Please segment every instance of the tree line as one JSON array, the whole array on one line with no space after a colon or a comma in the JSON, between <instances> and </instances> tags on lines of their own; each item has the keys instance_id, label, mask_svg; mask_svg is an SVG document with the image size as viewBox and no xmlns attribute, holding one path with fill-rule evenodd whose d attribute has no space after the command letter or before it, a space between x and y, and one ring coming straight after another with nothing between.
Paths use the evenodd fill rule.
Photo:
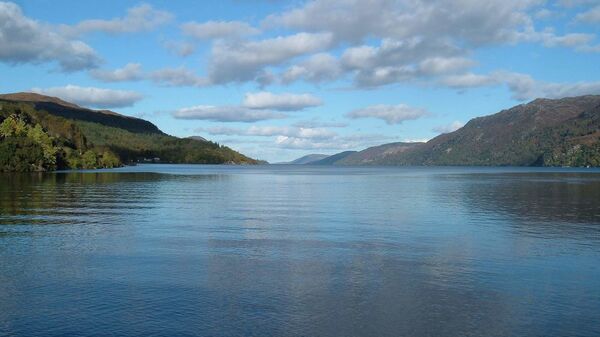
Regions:
<instances>
[{"instance_id":1,"label":"tree line","mask_svg":"<svg viewBox=\"0 0 600 337\"><path fill-rule=\"evenodd\" d=\"M25 104L2 103L0 111L0 171L24 172L39 171L48 171L66 169L80 169L111 168L121 166L122 162L114 152L107 148L90 146L80 129L72 121L35 110L31 105Z\"/></svg>"}]
</instances>

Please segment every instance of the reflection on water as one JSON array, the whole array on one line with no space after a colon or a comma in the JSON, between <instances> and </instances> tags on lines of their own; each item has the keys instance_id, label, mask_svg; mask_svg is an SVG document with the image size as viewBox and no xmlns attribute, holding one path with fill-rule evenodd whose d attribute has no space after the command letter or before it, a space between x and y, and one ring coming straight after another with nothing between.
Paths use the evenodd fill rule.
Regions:
<instances>
[{"instance_id":1,"label":"reflection on water","mask_svg":"<svg viewBox=\"0 0 600 337\"><path fill-rule=\"evenodd\" d=\"M530 173L531 174L482 175L478 177L478 181L460 185L464 188L468 204L487 212L492 211L508 215L520 220L555 225L559 222L588 224L597 223L599 219L600 181L597 174L546 174L542 175ZM473 180L474 176L463 176L464 180ZM565 230L570 230L573 226L561 226Z\"/></svg>"},{"instance_id":2,"label":"reflection on water","mask_svg":"<svg viewBox=\"0 0 600 337\"><path fill-rule=\"evenodd\" d=\"M0 335L46 336L56 335L326 336L592 336L600 334L600 177L599 171L508 169L420 168L235 167L145 165L117 170L30 175L0 175Z\"/></svg>"}]
</instances>

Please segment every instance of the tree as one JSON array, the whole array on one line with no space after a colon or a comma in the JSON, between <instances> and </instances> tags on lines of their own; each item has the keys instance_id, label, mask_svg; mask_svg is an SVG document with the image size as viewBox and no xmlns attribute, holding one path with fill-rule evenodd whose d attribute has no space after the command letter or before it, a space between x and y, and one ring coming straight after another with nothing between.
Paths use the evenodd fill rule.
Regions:
<instances>
[{"instance_id":1,"label":"tree","mask_svg":"<svg viewBox=\"0 0 600 337\"><path fill-rule=\"evenodd\" d=\"M28 172L31 171L45 171L43 150L39 144L26 137L4 137L0 143L0 171Z\"/></svg>"},{"instance_id":2,"label":"tree","mask_svg":"<svg viewBox=\"0 0 600 337\"><path fill-rule=\"evenodd\" d=\"M98 163L97 156L95 152L91 150L88 150L83 154L81 158L82 164L82 168L87 169L93 169L98 167Z\"/></svg>"},{"instance_id":3,"label":"tree","mask_svg":"<svg viewBox=\"0 0 600 337\"><path fill-rule=\"evenodd\" d=\"M100 162L102 167L109 168L113 168L121 166L120 160L115 154L110 151L104 151L101 157L101 158Z\"/></svg>"},{"instance_id":4,"label":"tree","mask_svg":"<svg viewBox=\"0 0 600 337\"><path fill-rule=\"evenodd\" d=\"M27 132L27 137L31 139L40 145L43 151L44 162L44 166L51 170L56 169L57 155L58 149L54 146L54 142L53 138L48 135L43 129L40 124L36 124L35 127L29 128Z\"/></svg>"},{"instance_id":5,"label":"tree","mask_svg":"<svg viewBox=\"0 0 600 337\"><path fill-rule=\"evenodd\" d=\"M16 115L12 114L0 124L0 137L17 137L26 136L28 127L25 122L20 118Z\"/></svg>"}]
</instances>

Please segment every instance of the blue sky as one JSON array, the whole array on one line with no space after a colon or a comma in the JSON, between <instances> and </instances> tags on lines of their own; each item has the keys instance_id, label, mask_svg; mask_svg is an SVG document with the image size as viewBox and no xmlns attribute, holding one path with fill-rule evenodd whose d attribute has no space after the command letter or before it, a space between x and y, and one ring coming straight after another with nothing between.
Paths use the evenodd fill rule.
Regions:
<instances>
[{"instance_id":1,"label":"blue sky","mask_svg":"<svg viewBox=\"0 0 600 337\"><path fill-rule=\"evenodd\" d=\"M34 91L58 97L92 108L105 108L152 121L164 131L180 137L199 135L229 146L248 155L273 162L288 160L310 153L332 153L400 141L422 141L456 129L474 117L486 115L541 97L551 98L600 93L600 0L415 0L218 1L35 1L0 2L0 92Z\"/></svg>"}]
</instances>

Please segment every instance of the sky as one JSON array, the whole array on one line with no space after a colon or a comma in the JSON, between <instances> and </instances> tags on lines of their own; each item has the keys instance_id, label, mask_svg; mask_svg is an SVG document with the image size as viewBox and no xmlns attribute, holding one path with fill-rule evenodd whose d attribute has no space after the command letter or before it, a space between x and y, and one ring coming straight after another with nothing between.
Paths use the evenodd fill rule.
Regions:
<instances>
[{"instance_id":1,"label":"sky","mask_svg":"<svg viewBox=\"0 0 600 337\"><path fill-rule=\"evenodd\" d=\"M600 93L600 0L326 0L304 1L253 0L190 1L95 1L31 0L0 3L0 93L31 91L53 96L87 107L110 110L151 121L168 134L180 137L198 135L228 146L254 158L275 162L291 160L310 153L331 154L393 142L424 141L461 127L472 118L487 115L539 98L555 98Z\"/></svg>"}]
</instances>

